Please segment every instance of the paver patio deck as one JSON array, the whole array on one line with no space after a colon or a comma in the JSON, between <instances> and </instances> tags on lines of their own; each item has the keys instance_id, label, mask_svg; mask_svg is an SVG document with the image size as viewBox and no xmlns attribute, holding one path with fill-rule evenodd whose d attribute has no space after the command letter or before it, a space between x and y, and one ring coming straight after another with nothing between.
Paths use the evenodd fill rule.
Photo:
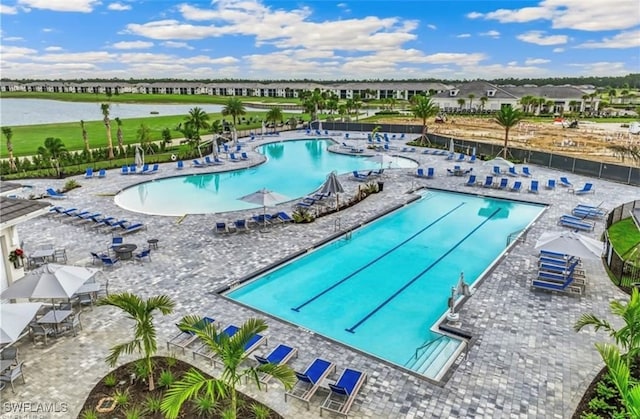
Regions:
<instances>
[{"instance_id":1,"label":"paver patio deck","mask_svg":"<svg viewBox=\"0 0 640 419\"><path fill-rule=\"evenodd\" d=\"M570 418L586 387L603 365L593 343L606 340L605 334L591 331L573 332L572 325L586 311L609 318L609 300L626 297L610 281L599 261L583 261L589 277L586 293L582 298L531 290L529 285L536 272L535 239L543 232L563 229L555 221L579 202L611 208L640 196L639 188L531 166L535 178L545 184L547 178L567 175L577 185L594 182L595 195L575 196L562 187L542 191L537 195L463 186L467 178L446 176L446 168L454 165L443 157L412 153L396 153L417 160L421 167L436 167L436 179L417 179L409 169L384 170L385 191L372 195L355 206L307 224L292 224L275 227L268 234L256 230L241 234L221 235L213 233L214 222L245 217L252 212L190 215L183 219L130 213L114 205L112 194L133 183L174 175L206 172L189 167L177 172L174 164L162 164L158 174L146 176L123 176L111 169L105 179L76 179L83 187L69 191L67 200L57 200L52 204L85 208L147 224L147 230L128 235L125 241L146 247L148 239L159 238L158 249L152 252L152 262L126 262L109 272L109 292L130 291L144 297L161 294L169 295L178 305L173 316L157 316L159 354L168 354L164 342L176 333L174 323L185 314L209 315L224 323L240 324L249 317L265 318L269 324L269 349L280 343L296 343L300 356L290 364L300 370L317 355L338 363L338 374L344 366L366 371L369 377L351 411L354 418L412 418L423 417L456 418L480 417L495 418ZM438 386L368 356L236 304L216 294L215 290L298 250L307 248L335 231L337 218L344 229L410 198L410 191L422 186L548 203L549 207L528 232L525 239L510 250L459 311L463 328L473 331L476 341L446 382ZM117 310L107 307L95 307L82 313L83 330L78 335L52 339L50 346L34 345L27 339L18 344L25 363L26 384L16 384L16 394L4 389L3 402L67 403L70 411L47 414L43 417L76 417L91 388L110 370L104 362L110 346L130 338L130 324ZM90 251L107 250L111 237L42 216L17 227L28 251L47 241L66 248L70 264L91 265ZM320 395L313 398L310 410L294 399L285 404L281 385L272 384L266 393L248 385L242 390L273 408L287 418L319 418ZM27 180L34 193L42 192L48 187L61 188L64 180ZM482 179L491 169L478 162L469 165ZM340 175L348 194L353 194L359 183ZM261 161L262 156L250 151L250 161L232 165L234 169ZM599 220L591 237L599 237L605 225ZM306 137L292 133L264 141ZM1 417L14 417L18 412L8 412L4 403ZM212 370L208 363L198 361L194 364L206 371ZM192 363L191 354L176 354L179 358ZM230 163L210 169L217 171L232 168ZM401 345L381 331L380 338ZM338 152L343 133L335 133Z\"/></svg>"}]
</instances>

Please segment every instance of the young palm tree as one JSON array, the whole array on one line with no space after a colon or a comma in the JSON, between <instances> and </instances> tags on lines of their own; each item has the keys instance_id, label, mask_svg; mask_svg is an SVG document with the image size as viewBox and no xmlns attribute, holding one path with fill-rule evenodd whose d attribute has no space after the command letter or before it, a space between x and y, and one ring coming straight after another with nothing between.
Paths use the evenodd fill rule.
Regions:
<instances>
[{"instance_id":1,"label":"young palm tree","mask_svg":"<svg viewBox=\"0 0 640 419\"><path fill-rule=\"evenodd\" d=\"M15 171L17 170L13 154L13 148L12 141L13 133L11 128L9 127L2 127L2 132L6 139L6 143L9 156L9 162L10 170Z\"/></svg>"},{"instance_id":2,"label":"young palm tree","mask_svg":"<svg viewBox=\"0 0 640 419\"><path fill-rule=\"evenodd\" d=\"M247 114L243 104L240 99L236 98L230 98L225 106L221 112L223 116L231 116L233 120L233 125L235 126L238 117L242 115Z\"/></svg>"},{"instance_id":3,"label":"young palm tree","mask_svg":"<svg viewBox=\"0 0 640 419\"><path fill-rule=\"evenodd\" d=\"M112 138L111 128L111 124L109 116L110 112L110 104L106 103L102 103L100 107L101 107L101 111L103 116L103 122L105 126L106 130L107 138L108 158L113 160L114 156Z\"/></svg>"},{"instance_id":4,"label":"young palm tree","mask_svg":"<svg viewBox=\"0 0 640 419\"><path fill-rule=\"evenodd\" d=\"M611 312L621 318L624 323L623 327L617 329L607 321L599 318L592 314L583 314L574 326L574 330L578 332L587 326L593 326L596 332L601 329L607 332L615 341L624 353L622 356L626 361L628 368L632 362L640 353L640 292L634 287L629 302L625 304L616 300L610 301L610 308Z\"/></svg>"},{"instance_id":5,"label":"young palm tree","mask_svg":"<svg viewBox=\"0 0 640 419\"><path fill-rule=\"evenodd\" d=\"M473 100L475 97L475 95L474 94L470 94L468 95L469 103L469 110L473 109L472 108Z\"/></svg>"},{"instance_id":6,"label":"young palm tree","mask_svg":"<svg viewBox=\"0 0 640 419\"><path fill-rule=\"evenodd\" d=\"M209 115L205 111L198 107L195 107L191 109L190 108L188 116L185 119L185 123L192 129L196 136L195 140L200 141L200 136L199 134L201 130L210 130Z\"/></svg>"},{"instance_id":7,"label":"young palm tree","mask_svg":"<svg viewBox=\"0 0 640 419\"><path fill-rule=\"evenodd\" d=\"M90 149L87 131L85 125L84 120L81 120L80 123L84 145L84 149L87 154L91 153L90 152Z\"/></svg>"},{"instance_id":8,"label":"young palm tree","mask_svg":"<svg viewBox=\"0 0 640 419\"><path fill-rule=\"evenodd\" d=\"M437 105L432 102L431 98L424 96L420 95L416 95L414 101L415 105L411 109L415 117L422 119L422 135L421 142L424 144L429 143L427 135L427 119L433 117L438 113L439 109Z\"/></svg>"},{"instance_id":9,"label":"young palm tree","mask_svg":"<svg viewBox=\"0 0 640 419\"><path fill-rule=\"evenodd\" d=\"M459 98L457 101L459 107L460 112L463 108L466 102L464 98Z\"/></svg>"},{"instance_id":10,"label":"young palm tree","mask_svg":"<svg viewBox=\"0 0 640 419\"><path fill-rule=\"evenodd\" d=\"M291 389L295 382L295 375L292 369L286 365L267 364L256 366L249 366L241 370L240 366L246 357L244 349L247 344L254 335L265 331L267 326L265 321L258 319L248 319L231 338L217 331L215 323L207 324L204 328L196 327L202 320L197 316L187 316L180 323L180 328L191 331L219 357L223 364L223 371L220 378L207 378L198 372L192 369L166 391L161 408L166 417L170 419L177 418L182 405L188 400L205 397L213 401L220 397L227 396L230 401L229 410L225 412L225 418L236 418L237 412L237 400L236 387L245 378L254 382L259 386L259 373L267 373L283 384L286 389Z\"/></svg>"},{"instance_id":11,"label":"young palm tree","mask_svg":"<svg viewBox=\"0 0 640 419\"><path fill-rule=\"evenodd\" d=\"M112 367L116 365L121 355L136 352L140 353L144 358L148 373L148 379L149 391L154 390L153 368L152 357L157 351L156 329L153 323L155 311L159 311L164 315L171 314L176 304L167 296L163 295L151 297L144 301L136 295L125 292L124 293L112 294L98 301L98 305L106 305L119 308L125 312L132 321L136 322L133 328L134 336L132 341L113 346L110 353L105 361Z\"/></svg>"},{"instance_id":12,"label":"young palm tree","mask_svg":"<svg viewBox=\"0 0 640 419\"><path fill-rule=\"evenodd\" d=\"M618 389L619 393L629 415L628 417L640 418L640 384L632 379L629 366L623 359L618 348L613 345L596 343L596 347L607 367L609 376Z\"/></svg>"},{"instance_id":13,"label":"young palm tree","mask_svg":"<svg viewBox=\"0 0 640 419\"><path fill-rule=\"evenodd\" d=\"M489 100L487 96L483 96L479 99L481 103L481 110L484 111L486 104L487 101Z\"/></svg>"},{"instance_id":14,"label":"young palm tree","mask_svg":"<svg viewBox=\"0 0 640 419\"><path fill-rule=\"evenodd\" d=\"M507 158L508 147L509 133L510 129L517 125L523 118L523 113L519 110L515 109L510 106L503 106L500 110L495 116L494 121L505 129L504 145L503 150L503 158Z\"/></svg>"},{"instance_id":15,"label":"young palm tree","mask_svg":"<svg viewBox=\"0 0 640 419\"><path fill-rule=\"evenodd\" d=\"M122 157L124 154L123 140L122 121L119 117L117 117L113 119L116 121L117 125L117 139L119 152Z\"/></svg>"},{"instance_id":16,"label":"young palm tree","mask_svg":"<svg viewBox=\"0 0 640 419\"><path fill-rule=\"evenodd\" d=\"M279 123L283 118L283 113L281 108L277 107L272 107L267 113L265 119L268 122L272 122L273 124L273 132L275 132L277 123Z\"/></svg>"},{"instance_id":17,"label":"young palm tree","mask_svg":"<svg viewBox=\"0 0 640 419\"><path fill-rule=\"evenodd\" d=\"M42 156L43 160L49 160L52 167L54 167L57 176L60 176L60 160L67 151L65 146L60 138L49 137L45 139L44 146L38 147L38 153Z\"/></svg>"}]
</instances>

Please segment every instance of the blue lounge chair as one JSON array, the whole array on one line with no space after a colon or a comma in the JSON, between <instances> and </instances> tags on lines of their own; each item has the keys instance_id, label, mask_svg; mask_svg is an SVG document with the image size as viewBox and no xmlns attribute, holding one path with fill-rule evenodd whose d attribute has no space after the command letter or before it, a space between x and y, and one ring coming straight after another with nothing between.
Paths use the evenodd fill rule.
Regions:
<instances>
[{"instance_id":1,"label":"blue lounge chair","mask_svg":"<svg viewBox=\"0 0 640 419\"><path fill-rule=\"evenodd\" d=\"M292 222L295 220L285 212L282 211L277 213L277 218L281 220L284 223L288 222Z\"/></svg>"},{"instance_id":2,"label":"blue lounge chair","mask_svg":"<svg viewBox=\"0 0 640 419\"><path fill-rule=\"evenodd\" d=\"M176 325L180 331L180 333L171 338L167 343L167 350L170 351L172 346L181 349L184 355L187 347L194 343L197 339L197 335L193 331L183 327L181 324L176 324ZM203 329L207 325L215 322L215 319L208 317L203 317L199 322L193 325L194 328Z\"/></svg>"},{"instance_id":3,"label":"blue lounge chair","mask_svg":"<svg viewBox=\"0 0 640 419\"><path fill-rule=\"evenodd\" d=\"M178 160L176 165L176 169L179 170L185 169L184 168L184 164L182 160Z\"/></svg>"},{"instance_id":4,"label":"blue lounge chair","mask_svg":"<svg viewBox=\"0 0 640 419\"><path fill-rule=\"evenodd\" d=\"M192 166L198 168L203 168L207 166L198 160L196 159L195 159L193 160L192 161Z\"/></svg>"},{"instance_id":5,"label":"blue lounge chair","mask_svg":"<svg viewBox=\"0 0 640 419\"><path fill-rule=\"evenodd\" d=\"M320 358L316 358L302 373L296 372L297 381L293 388L285 393L285 403L287 400L287 396L296 398L306 403L308 411L310 400L318 389L322 381L329 375L335 371L335 364L329 361L324 360Z\"/></svg>"},{"instance_id":6,"label":"blue lounge chair","mask_svg":"<svg viewBox=\"0 0 640 419\"><path fill-rule=\"evenodd\" d=\"M204 161L205 164L209 165L213 165L215 164L213 160L212 160L210 156L205 156Z\"/></svg>"},{"instance_id":7,"label":"blue lounge chair","mask_svg":"<svg viewBox=\"0 0 640 419\"><path fill-rule=\"evenodd\" d=\"M464 154L460 153L457 159L458 162L464 162L466 160L466 156Z\"/></svg>"},{"instance_id":8,"label":"blue lounge chair","mask_svg":"<svg viewBox=\"0 0 640 419\"><path fill-rule=\"evenodd\" d=\"M365 181L369 180L369 176L364 174L359 173L357 170L355 170L351 173L353 173L353 178L354 176L355 180L361 181Z\"/></svg>"},{"instance_id":9,"label":"blue lounge chair","mask_svg":"<svg viewBox=\"0 0 640 419\"><path fill-rule=\"evenodd\" d=\"M145 164L142 171L141 170L140 174L146 174L144 175L153 174L159 171L159 164L154 164L150 169L149 166Z\"/></svg>"},{"instance_id":10,"label":"blue lounge chair","mask_svg":"<svg viewBox=\"0 0 640 419\"><path fill-rule=\"evenodd\" d=\"M260 214L252 216L253 221L257 224L265 226L271 223L273 217L269 214Z\"/></svg>"},{"instance_id":11,"label":"blue lounge chair","mask_svg":"<svg viewBox=\"0 0 640 419\"><path fill-rule=\"evenodd\" d=\"M454 160L455 156L455 153L451 152L450 151L447 155L446 160Z\"/></svg>"},{"instance_id":12,"label":"blue lounge chair","mask_svg":"<svg viewBox=\"0 0 640 419\"><path fill-rule=\"evenodd\" d=\"M510 189L510 191L515 192L520 192L522 187L522 182L520 181L515 181L513 186Z\"/></svg>"},{"instance_id":13,"label":"blue lounge chair","mask_svg":"<svg viewBox=\"0 0 640 419\"><path fill-rule=\"evenodd\" d=\"M105 178L106 176L106 169L100 169L98 174L98 178Z\"/></svg>"},{"instance_id":14,"label":"blue lounge chair","mask_svg":"<svg viewBox=\"0 0 640 419\"><path fill-rule=\"evenodd\" d=\"M129 174L136 174L137 168L138 167L134 164L133 164L129 166Z\"/></svg>"},{"instance_id":15,"label":"blue lounge chair","mask_svg":"<svg viewBox=\"0 0 640 419\"><path fill-rule=\"evenodd\" d=\"M56 191L52 188L47 188L46 192L48 196L49 197L55 199L62 199L67 198L66 194L60 193Z\"/></svg>"},{"instance_id":16,"label":"blue lounge chair","mask_svg":"<svg viewBox=\"0 0 640 419\"><path fill-rule=\"evenodd\" d=\"M229 160L233 162L238 162L242 161L234 154L236 153L230 153L229 156Z\"/></svg>"},{"instance_id":17,"label":"blue lounge chair","mask_svg":"<svg viewBox=\"0 0 640 419\"><path fill-rule=\"evenodd\" d=\"M128 175L129 173L129 167L127 165L123 165L121 169L120 175Z\"/></svg>"},{"instance_id":18,"label":"blue lounge chair","mask_svg":"<svg viewBox=\"0 0 640 419\"><path fill-rule=\"evenodd\" d=\"M477 159L476 155L471 155L469 161L469 163L475 163Z\"/></svg>"},{"instance_id":19,"label":"blue lounge chair","mask_svg":"<svg viewBox=\"0 0 640 419\"><path fill-rule=\"evenodd\" d=\"M573 191L573 193L577 195L581 195L589 193L595 193L595 190L592 183L585 183L585 185L581 188Z\"/></svg>"},{"instance_id":20,"label":"blue lounge chair","mask_svg":"<svg viewBox=\"0 0 640 419\"><path fill-rule=\"evenodd\" d=\"M347 368L343 372L335 384L328 384L330 390L329 394L323 403L320 409L335 413L346 417L361 387L366 381L366 374L359 371Z\"/></svg>"},{"instance_id":21,"label":"blue lounge chair","mask_svg":"<svg viewBox=\"0 0 640 419\"><path fill-rule=\"evenodd\" d=\"M93 228L100 229L106 227L111 227L111 223L115 221L118 221L113 217L105 217L103 218L98 220L92 227Z\"/></svg>"},{"instance_id":22,"label":"blue lounge chair","mask_svg":"<svg viewBox=\"0 0 640 419\"><path fill-rule=\"evenodd\" d=\"M90 167L88 168L87 168L85 173L84 178L89 179L89 178L93 178L93 169L94 168Z\"/></svg>"},{"instance_id":23,"label":"blue lounge chair","mask_svg":"<svg viewBox=\"0 0 640 419\"><path fill-rule=\"evenodd\" d=\"M506 173L507 175L515 177L519 176L519 175L516 170L515 166L513 167L509 167L507 172Z\"/></svg>"},{"instance_id":24,"label":"blue lounge chair","mask_svg":"<svg viewBox=\"0 0 640 419\"><path fill-rule=\"evenodd\" d=\"M589 218L598 219L604 217L605 213L600 210L584 208L578 206L572 209L572 215L582 218Z\"/></svg>"},{"instance_id":25,"label":"blue lounge chair","mask_svg":"<svg viewBox=\"0 0 640 419\"><path fill-rule=\"evenodd\" d=\"M499 185L498 184L497 188L503 190L507 189L509 180L508 178L501 178Z\"/></svg>"},{"instance_id":26,"label":"blue lounge chair","mask_svg":"<svg viewBox=\"0 0 640 419\"><path fill-rule=\"evenodd\" d=\"M523 167L522 170L522 175L526 177L532 177L532 174L530 172L528 167Z\"/></svg>"},{"instance_id":27,"label":"blue lounge chair","mask_svg":"<svg viewBox=\"0 0 640 419\"><path fill-rule=\"evenodd\" d=\"M119 259L117 258L113 258L106 256L100 258L102 262L104 267L108 269L112 269L115 265L119 263Z\"/></svg>"},{"instance_id":28,"label":"blue lounge chair","mask_svg":"<svg viewBox=\"0 0 640 419\"><path fill-rule=\"evenodd\" d=\"M148 164L143 164L141 171L140 170L139 174L146 174L151 170Z\"/></svg>"},{"instance_id":29,"label":"blue lounge chair","mask_svg":"<svg viewBox=\"0 0 640 419\"><path fill-rule=\"evenodd\" d=\"M559 184L562 186L567 187L571 187L574 185L565 177L560 177L560 179Z\"/></svg>"},{"instance_id":30,"label":"blue lounge chair","mask_svg":"<svg viewBox=\"0 0 640 419\"><path fill-rule=\"evenodd\" d=\"M120 231L119 230L119 234L128 234L141 230L145 229L145 228L144 224L140 223L134 223L125 227L124 230Z\"/></svg>"},{"instance_id":31,"label":"blue lounge chair","mask_svg":"<svg viewBox=\"0 0 640 419\"><path fill-rule=\"evenodd\" d=\"M595 224L589 222L573 216L564 215L559 219L559 224L563 226L572 228L576 230L593 231L595 227Z\"/></svg>"},{"instance_id":32,"label":"blue lounge chair","mask_svg":"<svg viewBox=\"0 0 640 419\"><path fill-rule=\"evenodd\" d=\"M237 231L249 231L248 225L245 219L239 219L233 222Z\"/></svg>"},{"instance_id":33,"label":"blue lounge chair","mask_svg":"<svg viewBox=\"0 0 640 419\"><path fill-rule=\"evenodd\" d=\"M429 167L428 169L427 167L427 171L426 178L430 179L435 177L435 169L433 167Z\"/></svg>"},{"instance_id":34,"label":"blue lounge chair","mask_svg":"<svg viewBox=\"0 0 640 419\"><path fill-rule=\"evenodd\" d=\"M240 159L243 160L248 160L249 158L246 152L241 152Z\"/></svg>"},{"instance_id":35,"label":"blue lounge chair","mask_svg":"<svg viewBox=\"0 0 640 419\"><path fill-rule=\"evenodd\" d=\"M230 231L226 223L224 222L217 222L215 223L214 232L217 233L226 233L230 232Z\"/></svg>"},{"instance_id":36,"label":"blue lounge chair","mask_svg":"<svg viewBox=\"0 0 640 419\"><path fill-rule=\"evenodd\" d=\"M477 182L476 177L476 175L470 175L469 179L465 182L465 186L475 186Z\"/></svg>"},{"instance_id":37,"label":"blue lounge chair","mask_svg":"<svg viewBox=\"0 0 640 419\"><path fill-rule=\"evenodd\" d=\"M530 186L528 190L531 193L535 193L536 195L539 191L539 182L536 180L531 180Z\"/></svg>"},{"instance_id":38,"label":"blue lounge chair","mask_svg":"<svg viewBox=\"0 0 640 419\"><path fill-rule=\"evenodd\" d=\"M92 264L96 265L95 264L95 263L102 260L102 258L108 258L108 255L101 253L94 252L90 252L90 254L92 257Z\"/></svg>"},{"instance_id":39,"label":"blue lounge chair","mask_svg":"<svg viewBox=\"0 0 640 419\"><path fill-rule=\"evenodd\" d=\"M268 354L264 357L256 355L254 355L255 358L260 365L272 364L277 365L283 365L289 362L293 357L297 357L297 349L283 344L280 344L275 348ZM263 374L259 377L261 383L266 385L272 377L267 374Z\"/></svg>"},{"instance_id":40,"label":"blue lounge chair","mask_svg":"<svg viewBox=\"0 0 640 419\"><path fill-rule=\"evenodd\" d=\"M501 175L503 174L499 166L493 166L492 173L494 175Z\"/></svg>"},{"instance_id":41,"label":"blue lounge chair","mask_svg":"<svg viewBox=\"0 0 640 419\"><path fill-rule=\"evenodd\" d=\"M145 249L140 252L134 254L134 259L137 261L143 262L145 258L151 261L151 257L150 256L151 250L149 249Z\"/></svg>"},{"instance_id":42,"label":"blue lounge chair","mask_svg":"<svg viewBox=\"0 0 640 419\"><path fill-rule=\"evenodd\" d=\"M416 176L419 177L426 177L425 174L424 169L422 168L417 168L416 172Z\"/></svg>"},{"instance_id":43,"label":"blue lounge chair","mask_svg":"<svg viewBox=\"0 0 640 419\"><path fill-rule=\"evenodd\" d=\"M193 359L195 360L197 356L203 357L208 360L213 364L213 358L217 356L215 352L213 352L209 346L203 343L193 351ZM229 325L217 335L217 339L227 338L228 339L233 337L238 331L240 328L234 325Z\"/></svg>"},{"instance_id":44,"label":"blue lounge chair","mask_svg":"<svg viewBox=\"0 0 640 419\"><path fill-rule=\"evenodd\" d=\"M532 280L532 287L542 289L549 291L567 292L580 295L583 293L583 287L573 285L573 280L569 279L561 283L554 282L537 279Z\"/></svg>"},{"instance_id":45,"label":"blue lounge chair","mask_svg":"<svg viewBox=\"0 0 640 419\"><path fill-rule=\"evenodd\" d=\"M484 184L482 186L486 188L489 188L493 186L493 176L486 176Z\"/></svg>"},{"instance_id":46,"label":"blue lounge chair","mask_svg":"<svg viewBox=\"0 0 640 419\"><path fill-rule=\"evenodd\" d=\"M259 346L267 344L267 337L259 334L254 334L247 342L243 347L244 353L243 351L242 357L244 358L248 356L258 348ZM211 360L214 366L219 362L222 364L224 363L215 355Z\"/></svg>"},{"instance_id":47,"label":"blue lounge chair","mask_svg":"<svg viewBox=\"0 0 640 419\"><path fill-rule=\"evenodd\" d=\"M550 190L554 190L556 186L556 182L555 179L548 179L547 183L545 187L545 188Z\"/></svg>"},{"instance_id":48,"label":"blue lounge chair","mask_svg":"<svg viewBox=\"0 0 640 419\"><path fill-rule=\"evenodd\" d=\"M220 165L224 164L224 160L223 162L218 156L215 156L213 160L213 164L216 165Z\"/></svg>"}]
</instances>

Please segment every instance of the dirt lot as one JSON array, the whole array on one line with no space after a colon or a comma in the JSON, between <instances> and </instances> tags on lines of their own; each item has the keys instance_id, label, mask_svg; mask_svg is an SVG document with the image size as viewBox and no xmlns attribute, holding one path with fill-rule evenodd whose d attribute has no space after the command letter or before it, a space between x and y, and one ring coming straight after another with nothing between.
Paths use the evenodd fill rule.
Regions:
<instances>
[{"instance_id":1,"label":"dirt lot","mask_svg":"<svg viewBox=\"0 0 640 419\"><path fill-rule=\"evenodd\" d=\"M578 128L563 128L562 124L551 122L528 122L524 121L510 131L510 146L543 150L600 161L620 163L620 159L612 155L607 146L614 144L623 145L640 145L640 135L630 135L628 128L621 127L621 123L605 123L579 122ZM436 123L432 121L428 123L429 132L461 139L472 139L500 144L504 141L504 129L488 118L476 118L464 117L451 117L444 123ZM408 118L401 121L404 123L421 125L421 120ZM625 160L625 164L629 164L629 160ZM390 121L379 121L394 123Z\"/></svg>"}]
</instances>

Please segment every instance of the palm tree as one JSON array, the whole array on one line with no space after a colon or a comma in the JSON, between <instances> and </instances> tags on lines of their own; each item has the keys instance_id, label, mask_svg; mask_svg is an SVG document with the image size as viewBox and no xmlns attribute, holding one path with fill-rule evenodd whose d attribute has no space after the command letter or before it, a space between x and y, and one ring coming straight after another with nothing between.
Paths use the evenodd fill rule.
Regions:
<instances>
[{"instance_id":1,"label":"palm tree","mask_svg":"<svg viewBox=\"0 0 640 419\"><path fill-rule=\"evenodd\" d=\"M438 113L439 109L437 105L433 103L430 97L423 96L418 94L415 98L415 104L411 109L415 117L422 119L422 135L421 142L424 144L429 142L427 135L427 119L433 117Z\"/></svg>"},{"instance_id":2,"label":"palm tree","mask_svg":"<svg viewBox=\"0 0 640 419\"><path fill-rule=\"evenodd\" d=\"M359 110L361 109L362 105L362 101L360 100L360 96L357 94L355 94L353 100L353 108L356 114L356 121L360 120L359 119Z\"/></svg>"},{"instance_id":3,"label":"palm tree","mask_svg":"<svg viewBox=\"0 0 640 419\"><path fill-rule=\"evenodd\" d=\"M609 376L617 388L623 402L630 417L636 418L640 417L640 384L636 381L632 379L629 366L623 359L618 348L614 345L608 344L602 344L596 343L596 347L607 367Z\"/></svg>"},{"instance_id":4,"label":"palm tree","mask_svg":"<svg viewBox=\"0 0 640 419\"><path fill-rule=\"evenodd\" d=\"M138 352L143 356L147 368L149 391L153 391L155 387L153 376L153 367L152 356L156 353L157 349L156 328L153 322L154 318L154 313L157 309L164 315L172 313L176 304L167 296L163 295L150 297L146 301L131 293L124 292L117 294L112 294L98 301L98 305L106 305L119 308L127 314L129 318L135 322L133 329L134 337L132 341L113 346L109 355L106 360L110 367L114 367L122 354L130 354L134 352Z\"/></svg>"},{"instance_id":5,"label":"palm tree","mask_svg":"<svg viewBox=\"0 0 640 419\"><path fill-rule=\"evenodd\" d=\"M573 100L569 102L569 107L571 111L572 112L576 112L579 110L580 102L575 100Z\"/></svg>"},{"instance_id":6,"label":"palm tree","mask_svg":"<svg viewBox=\"0 0 640 419\"><path fill-rule=\"evenodd\" d=\"M187 117L185 117L185 124L191 129L194 136L193 141L194 139L197 143L200 139L200 134L199 134L201 130L210 130L209 115L205 111L198 107L195 107L190 109ZM235 117L234 119L234 126L235 124Z\"/></svg>"},{"instance_id":7,"label":"palm tree","mask_svg":"<svg viewBox=\"0 0 640 419\"><path fill-rule=\"evenodd\" d=\"M614 103L614 98L616 97L617 93L616 89L613 89L613 88L608 91L609 99L612 104Z\"/></svg>"},{"instance_id":8,"label":"palm tree","mask_svg":"<svg viewBox=\"0 0 640 419\"><path fill-rule=\"evenodd\" d=\"M287 390L293 387L295 380L295 374L289 366L281 364L267 364L256 366L249 366L244 369L239 369L246 356L244 348L255 335L264 332L267 328L266 321L259 319L248 319L231 338L217 331L215 323L207 324L204 328L195 326L201 326L201 319L197 316L187 316L181 322L179 327L184 330L188 330L196 335L223 362L223 370L220 378L207 378L197 371L192 369L166 391L160 408L167 418L172 419L178 417L182 405L188 400L203 397L214 400L221 396L228 396L230 401L229 410L224 413L224 418L236 418L238 401L236 391L237 386L244 378L253 381L260 387L259 373L267 373L282 383Z\"/></svg>"},{"instance_id":9,"label":"palm tree","mask_svg":"<svg viewBox=\"0 0 640 419\"><path fill-rule=\"evenodd\" d=\"M510 129L518 124L523 118L523 113L519 110L515 109L510 106L503 106L498 112L495 117L494 121L505 129L504 145L503 150L503 158L507 158L508 147L509 133Z\"/></svg>"},{"instance_id":10,"label":"palm tree","mask_svg":"<svg viewBox=\"0 0 640 419\"><path fill-rule=\"evenodd\" d=\"M241 100L237 98L230 98L225 106L222 110L222 116L232 116L234 126L236 125L236 121L238 116L246 114L246 111L243 104Z\"/></svg>"},{"instance_id":11,"label":"palm tree","mask_svg":"<svg viewBox=\"0 0 640 419\"><path fill-rule=\"evenodd\" d=\"M80 123L85 152L88 154L90 153L90 149L87 131L85 125L84 120L81 120Z\"/></svg>"},{"instance_id":12,"label":"palm tree","mask_svg":"<svg viewBox=\"0 0 640 419\"><path fill-rule=\"evenodd\" d=\"M52 167L54 167L57 176L60 176L60 160L67 151L65 146L60 138L47 137L44 142L44 146L38 147L38 152L43 158L43 160L49 160Z\"/></svg>"},{"instance_id":13,"label":"palm tree","mask_svg":"<svg viewBox=\"0 0 640 419\"><path fill-rule=\"evenodd\" d=\"M13 133L11 128L9 127L2 127L2 132L6 139L6 143L9 156L9 162L10 170L15 171L17 171L17 169L14 158L13 153L13 148L12 141Z\"/></svg>"},{"instance_id":14,"label":"palm tree","mask_svg":"<svg viewBox=\"0 0 640 419\"><path fill-rule=\"evenodd\" d=\"M117 135L118 147L120 155L123 156L124 154L123 140L122 121L119 117L117 117L113 120L115 120L117 124Z\"/></svg>"},{"instance_id":15,"label":"palm tree","mask_svg":"<svg viewBox=\"0 0 640 419\"><path fill-rule=\"evenodd\" d=\"M291 130L293 130L297 128L298 122L297 118L295 116L291 116L288 120L288 122L287 122Z\"/></svg>"},{"instance_id":16,"label":"palm tree","mask_svg":"<svg viewBox=\"0 0 640 419\"><path fill-rule=\"evenodd\" d=\"M613 314L618 316L625 324L621 328L617 329L607 321L599 318L592 314L583 314L574 326L574 330L578 332L587 326L593 326L596 331L603 329L614 339L616 343L624 352L623 357L626 361L628 368L634 359L640 354L640 292L635 288L633 288L629 302L625 304L616 300L610 301L610 309Z\"/></svg>"},{"instance_id":17,"label":"palm tree","mask_svg":"<svg viewBox=\"0 0 640 419\"><path fill-rule=\"evenodd\" d=\"M486 104L487 101L489 100L487 96L483 96L479 99L481 103L481 110L484 111Z\"/></svg>"},{"instance_id":18,"label":"palm tree","mask_svg":"<svg viewBox=\"0 0 640 419\"><path fill-rule=\"evenodd\" d=\"M114 157L111 129L109 116L110 112L110 105L107 103L102 103L100 107L101 107L101 111L103 116L103 122L105 126L107 135L108 159L113 159Z\"/></svg>"},{"instance_id":19,"label":"palm tree","mask_svg":"<svg viewBox=\"0 0 640 419\"><path fill-rule=\"evenodd\" d=\"M273 124L273 132L276 132L276 126L283 118L283 113L281 108L277 107L272 107L267 113L265 117L266 122L272 122Z\"/></svg>"},{"instance_id":20,"label":"palm tree","mask_svg":"<svg viewBox=\"0 0 640 419\"><path fill-rule=\"evenodd\" d=\"M474 94L470 94L468 95L469 103L469 110L473 109L472 108L473 98L474 100L475 96Z\"/></svg>"},{"instance_id":21,"label":"palm tree","mask_svg":"<svg viewBox=\"0 0 640 419\"><path fill-rule=\"evenodd\" d=\"M461 98L460 97L457 101L457 102L459 106L459 110L463 110L462 109L464 106L466 102L465 99Z\"/></svg>"}]
</instances>

